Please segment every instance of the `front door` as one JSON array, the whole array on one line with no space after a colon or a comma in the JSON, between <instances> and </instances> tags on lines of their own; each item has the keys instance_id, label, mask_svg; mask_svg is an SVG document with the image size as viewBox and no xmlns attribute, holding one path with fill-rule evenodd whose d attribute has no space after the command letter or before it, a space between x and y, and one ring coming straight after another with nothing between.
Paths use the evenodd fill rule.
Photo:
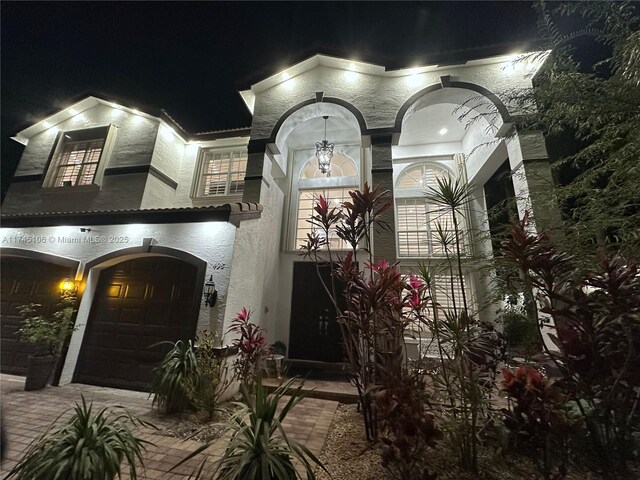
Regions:
<instances>
[{"instance_id":1,"label":"front door","mask_svg":"<svg viewBox=\"0 0 640 480\"><path fill-rule=\"evenodd\" d=\"M340 328L337 322L335 309L319 278L315 263L307 262L295 262L294 267L292 303L290 324L289 357L295 359L328 362L343 362ZM321 265L320 274L328 287L331 288L329 265Z\"/></svg>"},{"instance_id":2,"label":"front door","mask_svg":"<svg viewBox=\"0 0 640 480\"><path fill-rule=\"evenodd\" d=\"M192 339L195 335L200 295L197 289L197 267L180 260L166 257L146 257L123 262L101 272L92 308L86 328L74 380L78 382L111 387L141 390L146 389L152 379L152 371L167 351L168 347L149 347L159 342Z\"/></svg>"}]
</instances>

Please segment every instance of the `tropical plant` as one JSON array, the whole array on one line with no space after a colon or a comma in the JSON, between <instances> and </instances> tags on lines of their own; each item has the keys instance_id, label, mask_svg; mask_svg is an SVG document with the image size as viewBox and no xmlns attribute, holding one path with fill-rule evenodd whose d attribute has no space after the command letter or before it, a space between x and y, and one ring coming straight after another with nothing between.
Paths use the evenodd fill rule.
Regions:
<instances>
[{"instance_id":1,"label":"tropical plant","mask_svg":"<svg viewBox=\"0 0 640 480\"><path fill-rule=\"evenodd\" d=\"M270 355L270 351L266 343L263 329L250 321L252 312L243 307L241 311L236 315L229 328L228 332L237 334L239 336L233 341L232 346L238 349L238 354L234 363L234 376L239 379L242 383L249 384L253 380L260 361Z\"/></svg>"},{"instance_id":2,"label":"tropical plant","mask_svg":"<svg viewBox=\"0 0 640 480\"><path fill-rule=\"evenodd\" d=\"M49 317L37 313L43 305L32 303L18 306L17 309L23 320L17 332L21 339L34 345L34 356L53 356L57 355L74 329L73 318L75 311L74 307L76 298L73 294L61 294L57 310Z\"/></svg>"},{"instance_id":3,"label":"tropical plant","mask_svg":"<svg viewBox=\"0 0 640 480\"><path fill-rule=\"evenodd\" d=\"M506 259L520 269L524 287L534 292L537 300L536 313L539 317L539 324L556 330L549 335L558 351L551 351L545 346L548 357L554 364L572 401L585 419L593 449L609 472L615 474L624 469L625 461L631 454L634 436L640 432L640 415L637 408L640 398L640 374L636 366L640 364L640 272L634 261L617 256L610 258L600 253L596 271L577 275L573 257L559 250L549 239L547 233L533 233L526 214L523 220L513 225L510 236L503 242Z\"/></svg>"},{"instance_id":4,"label":"tropical plant","mask_svg":"<svg viewBox=\"0 0 640 480\"><path fill-rule=\"evenodd\" d=\"M157 367L153 370L153 378L150 388L150 395L154 395L152 405L169 413L181 412L190 405L188 394L189 388L199 388L201 378L197 355L192 340L185 341L179 340L175 342L160 342L151 346L171 345L171 348Z\"/></svg>"},{"instance_id":5,"label":"tropical plant","mask_svg":"<svg viewBox=\"0 0 640 480\"><path fill-rule=\"evenodd\" d=\"M221 398L231 384L226 361L218 353L216 347L217 343L215 334L204 330L199 332L196 337L196 347L195 351L197 367L197 374L186 377L185 386L186 394L191 403L199 411L206 412L208 420L212 420L219 406Z\"/></svg>"},{"instance_id":6,"label":"tropical plant","mask_svg":"<svg viewBox=\"0 0 640 480\"><path fill-rule=\"evenodd\" d=\"M235 403L238 410L229 420L227 424L231 432L231 437L224 453L213 472L206 471L206 459L201 465L194 478L210 477L219 480L248 480L252 479L271 480L294 480L300 477L294 466L293 461L298 461L304 469L308 480L315 479L313 463L329 473L314 454L303 445L287 437L282 424L287 415L304 397L302 391L303 383L293 390L295 379L291 379L277 388L273 393L269 394L258 375L254 391L250 392L245 383L240 386L242 401ZM205 450L209 447L208 442L197 449L175 466L181 465Z\"/></svg>"},{"instance_id":7,"label":"tropical plant","mask_svg":"<svg viewBox=\"0 0 640 480\"><path fill-rule=\"evenodd\" d=\"M155 427L151 424L136 417L121 407L104 408L93 414L93 403L87 405L83 396L82 403L74 407L75 414L66 422L59 424L60 416L56 419L44 434L34 440L19 463L10 471L7 478L15 478L19 480L110 480L122 474L122 461L127 465L129 477L137 479L137 463L144 468L142 453L149 442L133 435L131 427Z\"/></svg>"},{"instance_id":8,"label":"tropical plant","mask_svg":"<svg viewBox=\"0 0 640 480\"><path fill-rule=\"evenodd\" d=\"M521 447L533 447L532 455L536 460L540 458L538 451L542 450L542 470L545 479L563 478L568 469L568 435L579 426L584 419L579 416L572 416L565 394L556 382L544 376L535 368L522 365L513 370L502 369L502 388L514 402L512 409L503 409L505 426L514 433L516 447L521 451L527 451Z\"/></svg>"},{"instance_id":9,"label":"tropical plant","mask_svg":"<svg viewBox=\"0 0 640 480\"><path fill-rule=\"evenodd\" d=\"M331 206L324 197L320 196L309 221L314 229L301 248L301 254L315 262L320 280L333 303L341 332L344 353L350 380L357 389L362 409L365 431L368 439L376 439L377 428L370 391L375 385L380 363L389 362L389 356L402 356L401 340L394 321L399 319L400 303L403 282L396 267L381 259L377 263L373 257L371 244L374 227L388 228L383 219L386 211L390 208L389 193L378 186L371 188L366 182L363 189L349 192L350 201L343 202L339 209ZM338 236L351 250L341 258L332 251L330 240ZM326 284L320 273L320 264L328 263L331 273L331 282ZM368 257L363 269L359 268L358 257L360 251ZM339 300L344 296L346 300L346 310L341 309ZM384 332L383 322L392 328ZM338 288L339 281L345 285L343 289Z\"/></svg>"},{"instance_id":10,"label":"tropical plant","mask_svg":"<svg viewBox=\"0 0 640 480\"><path fill-rule=\"evenodd\" d=\"M533 3L538 15L539 36L545 46L542 52L520 56L515 62L544 62L529 88L516 88L495 93L518 112L518 131L543 131L552 161L553 182L546 182L549 190L538 196L538 201L550 200L549 207L541 206L538 218L548 216L545 210L561 208L563 218L558 217L556 242L562 243L566 250L576 255L576 268L588 267L595 262L597 248L634 256L640 249L640 211L638 207L640 171L637 160L640 149L640 17L637 2L621 1L579 2L567 1L547 2L540 0ZM496 128L496 106L479 96L475 96L462 107L482 103L488 111L471 118L479 109L468 112L459 111L472 122L482 117Z\"/></svg>"},{"instance_id":11,"label":"tropical plant","mask_svg":"<svg viewBox=\"0 0 640 480\"><path fill-rule=\"evenodd\" d=\"M406 373L403 375L386 378L383 386L376 390L374 399L376 411L380 418L380 424L382 447L382 465L389 473L392 478L403 480L434 480L438 475L430 473L427 463L427 450L434 447L437 441L442 437L442 432L436 427L434 415L427 410L428 400L425 392L424 385L419 383L419 376Z\"/></svg>"},{"instance_id":12,"label":"tropical plant","mask_svg":"<svg viewBox=\"0 0 640 480\"><path fill-rule=\"evenodd\" d=\"M474 188L461 179L446 176L437 178L437 184L427 190L425 196L439 217L436 223L435 236L445 257L439 266L421 264L419 270L424 287L424 295L430 298L438 298L438 293L448 292L449 306L445 308L441 304L432 302L429 309L414 312L421 324L429 330L440 354L440 368L430 372L436 398L441 400L444 432L458 454L460 467L475 472L478 468L478 446L480 433L489 422L489 408L498 362L505 353L501 336L491 325L479 321L467 290L464 271L472 252L470 231L464 226L470 224L468 216L470 199ZM442 275L449 280L436 288L435 277Z\"/></svg>"}]
</instances>

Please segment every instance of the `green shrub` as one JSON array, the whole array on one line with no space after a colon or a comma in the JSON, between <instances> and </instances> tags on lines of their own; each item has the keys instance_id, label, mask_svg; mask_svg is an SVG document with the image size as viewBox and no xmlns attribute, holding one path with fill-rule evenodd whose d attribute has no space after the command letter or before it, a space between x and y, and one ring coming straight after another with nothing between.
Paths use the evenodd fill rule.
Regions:
<instances>
[{"instance_id":1,"label":"green shrub","mask_svg":"<svg viewBox=\"0 0 640 480\"><path fill-rule=\"evenodd\" d=\"M199 332L196 338L196 346L195 353L198 373L186 379L185 386L186 394L192 405L200 411L206 412L208 420L212 420L219 404L220 399L231 383L226 362L216 353L216 335L204 330Z\"/></svg>"},{"instance_id":2,"label":"green shrub","mask_svg":"<svg viewBox=\"0 0 640 480\"><path fill-rule=\"evenodd\" d=\"M56 425L59 418L51 425L47 431L33 442L22 459L9 473L8 478L15 478L19 480L110 480L121 475L121 464L124 460L129 470L129 476L133 479L137 479L136 462L143 466L142 452L148 442L137 437L131 432L130 427L141 426L155 427L129 413L121 407L114 407L118 412L103 408L93 415L92 404L87 405L83 396L82 405L76 403L75 413L68 421L60 425Z\"/></svg>"},{"instance_id":3,"label":"green shrub","mask_svg":"<svg viewBox=\"0 0 640 480\"><path fill-rule=\"evenodd\" d=\"M302 384L295 389L281 410L277 413L279 401L290 391L295 380L291 379L286 383L279 386L272 394L268 394L258 375L255 386L255 393L251 393L245 384L241 384L242 403L235 403L239 410L228 420L228 426L231 432L231 438L224 453L211 477L217 480L248 480L252 479L277 480L293 480L299 478L292 461L296 460L305 468L307 479L311 480L315 479L312 463L327 471L315 455L304 446L286 436L282 423L289 411L303 399ZM208 448L211 444L207 443L197 449L179 463L176 467L186 462ZM199 478L206 474L204 462L194 477Z\"/></svg>"},{"instance_id":4,"label":"green shrub","mask_svg":"<svg viewBox=\"0 0 640 480\"><path fill-rule=\"evenodd\" d=\"M185 342L180 340L174 343L170 342L161 342L152 346L166 344L173 345L172 349L167 353L161 363L154 370L154 375L151 386L151 393L154 397L152 405L159 409L163 409L168 413L174 413L181 412L190 405L188 395L189 385L199 381L200 375L197 357L192 340Z\"/></svg>"}]
</instances>

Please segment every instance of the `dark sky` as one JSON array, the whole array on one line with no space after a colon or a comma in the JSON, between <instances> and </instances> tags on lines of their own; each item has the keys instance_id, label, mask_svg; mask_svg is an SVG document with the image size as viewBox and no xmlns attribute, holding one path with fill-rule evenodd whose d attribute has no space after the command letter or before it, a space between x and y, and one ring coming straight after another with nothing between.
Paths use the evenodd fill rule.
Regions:
<instances>
[{"instance_id":1,"label":"dark sky","mask_svg":"<svg viewBox=\"0 0 640 480\"><path fill-rule=\"evenodd\" d=\"M5 2L1 3L1 77L2 187L3 193L21 152L21 147L8 138L22 128L41 119L54 108L67 106L67 100L89 91L131 100L135 104L166 109L188 132L249 126L252 119L236 91L314 53L327 53L397 68L441 62L452 54L442 56L437 53L497 44L520 45L535 38L535 15L530 2L153 2ZM487 52L492 48L453 54L472 58L483 53L507 53L505 47L497 47L497 52Z\"/></svg>"}]
</instances>

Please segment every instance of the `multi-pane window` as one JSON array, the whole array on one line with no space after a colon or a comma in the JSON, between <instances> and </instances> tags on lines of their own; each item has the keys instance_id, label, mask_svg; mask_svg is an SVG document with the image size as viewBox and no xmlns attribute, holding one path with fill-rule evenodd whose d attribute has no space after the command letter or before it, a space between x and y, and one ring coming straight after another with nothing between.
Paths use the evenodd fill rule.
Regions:
<instances>
[{"instance_id":1,"label":"multi-pane window","mask_svg":"<svg viewBox=\"0 0 640 480\"><path fill-rule=\"evenodd\" d=\"M201 173L198 194L202 196L231 195L242 194L245 182L244 181L247 164L247 156L246 152L240 151L213 151L205 151L203 155Z\"/></svg>"},{"instance_id":2,"label":"multi-pane window","mask_svg":"<svg viewBox=\"0 0 640 480\"><path fill-rule=\"evenodd\" d=\"M57 168L54 183L55 187L86 185L93 184L104 145L104 138L94 139L94 140L71 142L64 143L60 152L55 160Z\"/></svg>"},{"instance_id":3,"label":"multi-pane window","mask_svg":"<svg viewBox=\"0 0 640 480\"><path fill-rule=\"evenodd\" d=\"M446 255L446 244L451 254L455 248L454 221L451 211L445 207L428 202L424 194L431 192L430 188L437 188L437 178L447 176L449 172L439 167L427 164L418 164L407 169L401 174L396 183L396 216L397 226L396 231L399 257L442 257ZM464 240L462 219L459 215L457 219L461 242L464 250Z\"/></svg>"},{"instance_id":4,"label":"multi-pane window","mask_svg":"<svg viewBox=\"0 0 640 480\"><path fill-rule=\"evenodd\" d=\"M342 203L350 198L349 192L353 187L347 188L335 188L304 190L300 191L298 209L297 227L296 236L296 246L298 247L306 242L308 233L316 232L322 234L319 230L308 221L314 213L313 210L321 195L325 198L331 207L339 208ZM332 249L347 249L348 245L334 234L330 233L329 244Z\"/></svg>"}]
</instances>

